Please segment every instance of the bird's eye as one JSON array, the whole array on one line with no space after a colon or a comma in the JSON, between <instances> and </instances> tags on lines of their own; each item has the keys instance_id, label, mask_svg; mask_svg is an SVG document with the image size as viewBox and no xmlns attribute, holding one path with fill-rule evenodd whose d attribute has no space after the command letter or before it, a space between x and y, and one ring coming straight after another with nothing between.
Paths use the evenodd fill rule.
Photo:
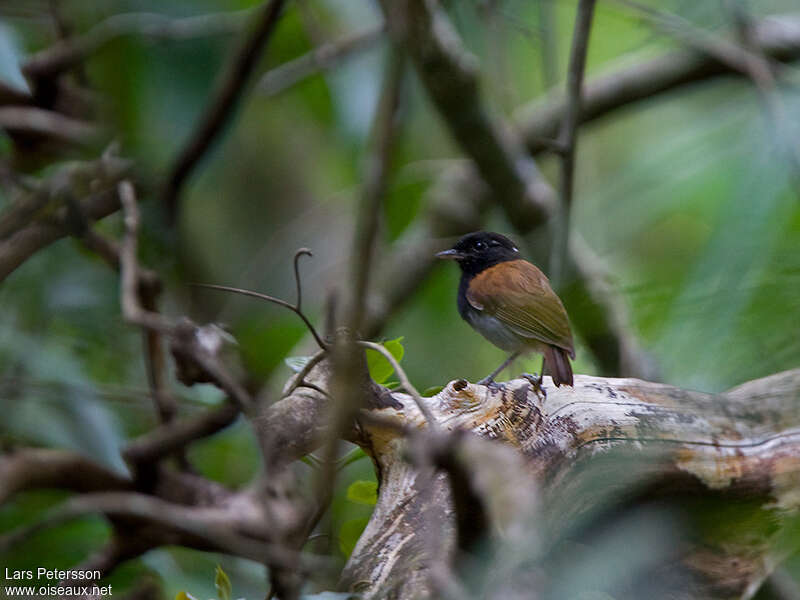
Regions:
<instances>
[{"instance_id":1,"label":"bird's eye","mask_svg":"<svg viewBox=\"0 0 800 600\"><path fill-rule=\"evenodd\" d=\"M475 249L478 250L484 250L486 247L486 243L482 242L483 241L479 241L475 243Z\"/></svg>"}]
</instances>

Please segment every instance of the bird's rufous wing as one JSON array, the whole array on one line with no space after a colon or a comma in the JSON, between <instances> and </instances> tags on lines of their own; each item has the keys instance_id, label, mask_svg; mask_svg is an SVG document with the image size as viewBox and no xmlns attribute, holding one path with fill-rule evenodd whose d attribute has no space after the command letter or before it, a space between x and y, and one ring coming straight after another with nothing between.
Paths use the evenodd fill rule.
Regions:
<instances>
[{"instance_id":1,"label":"bird's rufous wing","mask_svg":"<svg viewBox=\"0 0 800 600\"><path fill-rule=\"evenodd\" d=\"M519 335L563 348L574 358L574 344L566 311L561 301L552 289L546 276L534 265L524 260L520 259L500 263L484 270L471 280L467 294L467 300L475 308L495 317L508 326Z\"/></svg>"}]
</instances>

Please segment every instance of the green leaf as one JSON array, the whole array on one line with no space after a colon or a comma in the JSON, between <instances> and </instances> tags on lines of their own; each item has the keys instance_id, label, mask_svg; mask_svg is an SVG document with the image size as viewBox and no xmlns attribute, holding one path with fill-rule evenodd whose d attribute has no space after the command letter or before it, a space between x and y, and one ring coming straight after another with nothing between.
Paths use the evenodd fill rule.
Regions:
<instances>
[{"instance_id":1,"label":"green leaf","mask_svg":"<svg viewBox=\"0 0 800 600\"><path fill-rule=\"evenodd\" d=\"M217 565L215 575L215 586L219 599L220 600L231 600L232 596L232 588L230 580L228 576L221 567L220 565Z\"/></svg>"},{"instance_id":2,"label":"green leaf","mask_svg":"<svg viewBox=\"0 0 800 600\"><path fill-rule=\"evenodd\" d=\"M285 364L293 371L298 374L306 365L310 361L311 357L309 356L295 356L293 357L288 357L284 359Z\"/></svg>"},{"instance_id":3,"label":"green leaf","mask_svg":"<svg viewBox=\"0 0 800 600\"><path fill-rule=\"evenodd\" d=\"M339 547L345 557L349 557L355 547L369 520L367 517L363 517L346 521L341 527L339 537Z\"/></svg>"},{"instance_id":4,"label":"green leaf","mask_svg":"<svg viewBox=\"0 0 800 600\"><path fill-rule=\"evenodd\" d=\"M370 506L374 506L377 502L377 482L366 480L356 480L348 487L346 495L347 499L356 503Z\"/></svg>"},{"instance_id":5,"label":"green leaf","mask_svg":"<svg viewBox=\"0 0 800 600\"><path fill-rule=\"evenodd\" d=\"M175 600L197 600L195 597L189 594L185 591L181 591L176 595Z\"/></svg>"},{"instance_id":6,"label":"green leaf","mask_svg":"<svg viewBox=\"0 0 800 600\"><path fill-rule=\"evenodd\" d=\"M375 350L367 349L366 354L368 367L371 378L377 383L380 384L387 380L394 370L388 360L381 354ZM404 355L404 349L402 345L403 336L381 343L399 363L402 359Z\"/></svg>"},{"instance_id":7,"label":"green leaf","mask_svg":"<svg viewBox=\"0 0 800 600\"><path fill-rule=\"evenodd\" d=\"M436 395L444 389L444 386L439 385L437 386L432 386L425 389L422 393L422 397L430 397Z\"/></svg>"}]
</instances>

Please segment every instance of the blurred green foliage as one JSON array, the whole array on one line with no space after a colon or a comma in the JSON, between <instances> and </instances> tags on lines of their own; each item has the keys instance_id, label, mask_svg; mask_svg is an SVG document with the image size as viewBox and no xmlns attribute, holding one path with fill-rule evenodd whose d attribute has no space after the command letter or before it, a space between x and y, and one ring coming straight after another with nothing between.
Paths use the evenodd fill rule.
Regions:
<instances>
[{"instance_id":1,"label":"blurred green foliage","mask_svg":"<svg viewBox=\"0 0 800 600\"><path fill-rule=\"evenodd\" d=\"M634 328L667 383L717 391L800 363L800 342L796 321L800 283L800 205L797 201L796 176L779 152L756 93L748 82L725 79L680 90L618 112L582 130L573 227L608 264L611 284L622 292L632 312ZM163 223L162 209L145 194L141 260L166 278L165 313L226 322L237 337L248 369L273 399L290 374L285 357L313 353L315 345L294 316L273 306L189 288L191 280L230 284L293 299L292 254L303 245L316 254L301 266L306 310L320 323L326 294L343 282L369 127L376 99L385 47L379 44L333 70L313 77L272 98L249 92L226 131L186 188L177 241ZM121 322L117 276L71 240L63 240L30 259L0 286L0 407L4 415L0 431L3 442L74 448L120 471L119 446L156 423L146 387L139 332ZM165 42L130 35L92 55L84 71L125 151L151 181L163 174L200 114L235 36L220 35ZM419 390L455 379L482 377L504 358L461 321L454 307L458 271L443 264L382 332ZM488 11L488 2L473 0L449 6L457 28L480 62L487 105L509 118L518 106L546 95L540 14L533 2L509 0ZM412 75L402 110L402 128L384 209L384 240L398 244L415 243L403 236L423 210L438 173L462 157ZM365 0L318 0L290 4L257 71L262 72L310 51L315 28L332 39L377 23L377 8ZM173 548L155 550L113 576L123 587L146 573L161 579L168 597L188 588L199 597L211 597L214 566L219 561L246 598L263 594L263 572L243 561ZM675 47L622 4L599 3L589 53L589 75L641 61ZM369 460L346 460L340 471L332 506L308 548L344 559L351 551L372 509L364 491L376 481ZM244 486L259 469L259 453L249 428L240 421L223 433L193 446L188 457L201 473L229 485ZM80 561L109 534L99 519L83 519L40 534L2 561L6 565L62 567ZM19 61L54 41L46 2L31 2L29 7L0 7L0 78L20 86ZM75 32L84 32L112 14L131 11L183 16L249 8L256 2L165 0L60 1L61 11ZM64 496L45 491L25 494L0 510L0 532L34 520ZM680 14L701 28L722 29L729 23L718 4L651 0L648 4ZM554 0L555 63L564 77L576 2ZM185 390L172 381L184 414L221 398L209 389ZM800 96L796 68L778 91L789 115L799 114ZM796 1L754 0L747 5L757 16L796 10ZM576 372L593 373L592 359L579 345ZM797 120L777 127L777 133L797 143ZM121 220L115 215L100 226L106 234L120 236ZM514 372L539 370L538 358L515 363ZM392 373L370 356L372 372L385 381ZM490 227L509 233L513 228L494 213ZM555 182L556 164L548 158L542 169Z\"/></svg>"}]
</instances>

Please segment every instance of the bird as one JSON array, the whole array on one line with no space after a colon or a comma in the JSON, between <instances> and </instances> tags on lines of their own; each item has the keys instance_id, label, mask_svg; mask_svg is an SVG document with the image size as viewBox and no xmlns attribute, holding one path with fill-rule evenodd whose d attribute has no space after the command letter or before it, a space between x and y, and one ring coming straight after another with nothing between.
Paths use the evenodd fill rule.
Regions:
<instances>
[{"instance_id":1,"label":"bird","mask_svg":"<svg viewBox=\"0 0 800 600\"><path fill-rule=\"evenodd\" d=\"M509 357L489 375L477 383L485 385L493 384L495 377L521 354L535 352L543 355L542 370L536 383L539 389L546 366L556 386L573 385L573 374L569 358L575 359L574 342L567 313L561 300L552 289L548 279L538 267L523 259L515 243L509 238L495 232L477 231L463 236L452 248L436 253L437 258L457 261L461 271L457 297L459 315L479 333L497 347L510 353Z\"/></svg>"}]
</instances>

